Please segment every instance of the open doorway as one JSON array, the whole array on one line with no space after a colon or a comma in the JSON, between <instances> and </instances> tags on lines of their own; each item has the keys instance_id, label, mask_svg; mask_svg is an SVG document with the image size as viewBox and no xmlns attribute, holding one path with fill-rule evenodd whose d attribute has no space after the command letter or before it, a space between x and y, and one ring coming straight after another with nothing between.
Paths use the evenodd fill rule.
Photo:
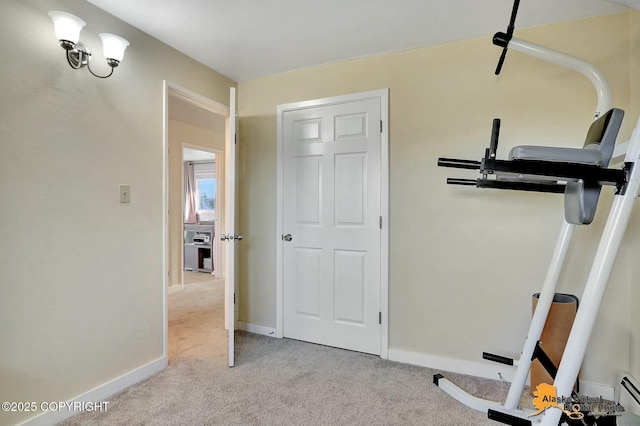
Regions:
<instances>
[{"instance_id":1,"label":"open doorway","mask_svg":"<svg viewBox=\"0 0 640 426\"><path fill-rule=\"evenodd\" d=\"M165 179L166 212L165 221L166 238L165 243L165 355L168 360L175 361L180 358L198 358L223 355L227 349L226 331L224 326L226 293L224 278L225 273L225 255L219 244L221 232L225 229L224 205L225 201L225 145L228 138L228 126L229 108L178 86L166 84L165 89ZM191 209L187 209L187 181L193 190L190 194L195 202ZM211 336L219 337L212 340Z\"/></svg>"},{"instance_id":2,"label":"open doorway","mask_svg":"<svg viewBox=\"0 0 640 426\"><path fill-rule=\"evenodd\" d=\"M177 96L169 94L169 177L169 243L169 272L169 287L185 285L184 270L203 273L207 271L217 277L224 277L224 264L218 243L221 231L224 227L224 174L224 155L226 131L226 117L201 107ZM196 267L185 264L185 259L189 260L190 256L185 250L194 249L185 244L185 230L203 228L209 225L212 229L211 235L198 235L208 239L207 245L211 247L211 253L205 253L205 249L196 250L199 257ZM193 206L189 206L186 201L189 197L193 197ZM203 265L203 254L207 261L207 265ZM193 235L189 240L193 244Z\"/></svg>"},{"instance_id":3,"label":"open doorway","mask_svg":"<svg viewBox=\"0 0 640 426\"><path fill-rule=\"evenodd\" d=\"M223 154L219 149L205 149L195 145L187 144L182 142L182 161L183 171L181 188L182 212L182 262L180 266L182 274L181 281L182 285L224 277L224 267L220 261L220 240L221 230L220 225L222 214L224 210L224 199L220 196L224 178L220 164Z\"/></svg>"}]
</instances>

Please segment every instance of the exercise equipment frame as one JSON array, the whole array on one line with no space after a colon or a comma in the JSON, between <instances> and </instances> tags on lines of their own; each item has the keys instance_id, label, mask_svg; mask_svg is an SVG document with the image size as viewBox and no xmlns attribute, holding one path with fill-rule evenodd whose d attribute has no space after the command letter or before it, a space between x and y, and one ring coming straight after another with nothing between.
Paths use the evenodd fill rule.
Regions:
<instances>
[{"instance_id":1,"label":"exercise equipment frame","mask_svg":"<svg viewBox=\"0 0 640 426\"><path fill-rule=\"evenodd\" d=\"M472 169L489 168L493 170L534 175L555 176L580 179L588 176L602 185L614 185L617 189L585 287L569 338L553 384L557 390L558 398L571 398L572 394L614 263L630 218L634 201L640 187L640 167L634 167L640 159L640 119L630 140L615 150L614 158L621 156L621 148L626 150L623 169L617 170L587 166L560 164L557 169L549 170L549 163L542 167L529 164L515 165L511 162L486 157L482 162L444 158L439 161L441 166ZM484 353L483 358L517 367L506 400L502 403L476 397L466 392L440 374L434 375L434 383L457 400L475 410L487 412L490 419L513 425L530 425L555 426L567 420L560 409L550 408L538 415L532 410L519 407L519 402L534 358L539 348L538 343L548 315L576 225L569 223L565 220L562 225L524 344L519 360ZM597 118L611 107L611 90L606 78L595 66L579 58L512 37L514 20L518 1L516 0L509 32L495 34L494 44L504 47L501 63L508 47L534 57L575 70L586 76L594 85L598 98L595 116ZM504 182L497 180L488 180L484 179L473 180L461 179L449 179L448 183L462 185L559 193L564 191L564 186L557 182L546 183ZM502 67L500 62L496 75ZM514 167L524 167L515 171Z\"/></svg>"}]
</instances>

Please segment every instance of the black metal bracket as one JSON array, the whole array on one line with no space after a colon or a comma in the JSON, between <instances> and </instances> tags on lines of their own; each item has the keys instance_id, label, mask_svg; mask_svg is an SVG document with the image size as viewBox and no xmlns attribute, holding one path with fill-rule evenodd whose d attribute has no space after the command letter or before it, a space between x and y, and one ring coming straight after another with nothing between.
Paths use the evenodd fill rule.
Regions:
<instances>
[{"instance_id":1,"label":"black metal bracket","mask_svg":"<svg viewBox=\"0 0 640 426\"><path fill-rule=\"evenodd\" d=\"M532 422L529 420L514 416L494 410L490 409L487 411L488 419L505 424L516 426L531 426Z\"/></svg>"},{"instance_id":2,"label":"black metal bracket","mask_svg":"<svg viewBox=\"0 0 640 426\"><path fill-rule=\"evenodd\" d=\"M537 359L541 364L551 378L555 380L557 373L557 367L549 357L540 346L540 342L538 341L534 350L532 357L532 361ZM577 392L579 392L579 380L576 380L575 389L572 393L572 397L577 397Z\"/></svg>"},{"instance_id":3,"label":"black metal bracket","mask_svg":"<svg viewBox=\"0 0 640 426\"><path fill-rule=\"evenodd\" d=\"M484 178L478 180L451 178L447 180L447 184L475 186L479 188L488 188L557 193L563 193L565 184L561 181L575 181L582 180L586 183L593 185L615 186L619 194L624 190L631 164L627 164L621 169L613 169L603 168L598 166L563 162L528 160L498 160L486 157L481 161L445 158L438 158L438 166L443 167L471 169L479 170ZM504 175L508 177L497 179L488 179L488 175Z\"/></svg>"},{"instance_id":4,"label":"black metal bracket","mask_svg":"<svg viewBox=\"0 0 640 426\"><path fill-rule=\"evenodd\" d=\"M450 178L446 180L448 184L510 190L564 194L565 182L582 180L588 186L615 186L619 195L624 193L629 174L633 164L627 162L622 169L609 169L594 165L567 162L536 160L500 160L496 159L501 120L497 118L493 120L490 144L485 150L485 155L480 161L442 157L438 159L438 166L443 167L479 170L483 178L478 179L470 179Z\"/></svg>"},{"instance_id":5,"label":"black metal bracket","mask_svg":"<svg viewBox=\"0 0 640 426\"><path fill-rule=\"evenodd\" d=\"M585 183L621 187L626 184L627 176L627 172L623 169L609 169L600 167L596 165L591 165L562 162L530 160L498 160L485 158L482 162L480 169L481 173L493 174L500 173L506 173L527 176L536 176L550 180L569 180L574 181L583 180Z\"/></svg>"},{"instance_id":6,"label":"black metal bracket","mask_svg":"<svg viewBox=\"0 0 640 426\"><path fill-rule=\"evenodd\" d=\"M483 352L482 358L486 360L487 360L508 365L513 365L515 361L511 358L510 358L485 352Z\"/></svg>"},{"instance_id":7,"label":"black metal bracket","mask_svg":"<svg viewBox=\"0 0 640 426\"><path fill-rule=\"evenodd\" d=\"M476 180L452 178L446 180L448 184L471 186L475 186L479 188L488 188L553 193L564 193L565 185L563 181L575 181L582 180L589 185L607 185L616 186L618 192L624 191L630 166L629 163L621 170L603 168L599 166L565 162L534 160L500 160L496 159L500 131L501 119L495 118L492 124L490 144L481 161L449 158L438 158L438 166L445 167L479 170L482 175L481 179ZM489 179L489 175L499 176L499 178Z\"/></svg>"},{"instance_id":8,"label":"black metal bracket","mask_svg":"<svg viewBox=\"0 0 640 426\"><path fill-rule=\"evenodd\" d=\"M445 377L441 374L434 374L433 378L433 382L437 387L439 384L439 380Z\"/></svg>"},{"instance_id":9,"label":"black metal bracket","mask_svg":"<svg viewBox=\"0 0 640 426\"><path fill-rule=\"evenodd\" d=\"M537 342L532 357L532 361L537 359L541 364L546 371L551 377L554 381L557 373L557 367L540 346L540 342Z\"/></svg>"}]
</instances>

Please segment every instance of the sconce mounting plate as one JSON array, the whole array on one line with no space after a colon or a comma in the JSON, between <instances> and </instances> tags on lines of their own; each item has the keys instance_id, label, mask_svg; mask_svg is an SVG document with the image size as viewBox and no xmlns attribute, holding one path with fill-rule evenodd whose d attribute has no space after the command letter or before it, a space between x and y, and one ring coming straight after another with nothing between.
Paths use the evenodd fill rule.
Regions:
<instances>
[{"instance_id":1,"label":"sconce mounting plate","mask_svg":"<svg viewBox=\"0 0 640 426\"><path fill-rule=\"evenodd\" d=\"M69 63L74 69L78 69L87 65L91 58L91 53L89 49L81 42L77 42L71 50L67 50L67 59Z\"/></svg>"}]
</instances>

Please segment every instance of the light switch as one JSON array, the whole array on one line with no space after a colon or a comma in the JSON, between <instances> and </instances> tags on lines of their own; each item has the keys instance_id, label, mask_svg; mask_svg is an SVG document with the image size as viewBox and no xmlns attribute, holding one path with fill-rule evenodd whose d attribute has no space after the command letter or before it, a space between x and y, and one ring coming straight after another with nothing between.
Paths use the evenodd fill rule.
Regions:
<instances>
[{"instance_id":1,"label":"light switch","mask_svg":"<svg viewBox=\"0 0 640 426\"><path fill-rule=\"evenodd\" d=\"M130 185L128 184L121 184L119 185L120 199L120 203L130 203Z\"/></svg>"}]
</instances>

